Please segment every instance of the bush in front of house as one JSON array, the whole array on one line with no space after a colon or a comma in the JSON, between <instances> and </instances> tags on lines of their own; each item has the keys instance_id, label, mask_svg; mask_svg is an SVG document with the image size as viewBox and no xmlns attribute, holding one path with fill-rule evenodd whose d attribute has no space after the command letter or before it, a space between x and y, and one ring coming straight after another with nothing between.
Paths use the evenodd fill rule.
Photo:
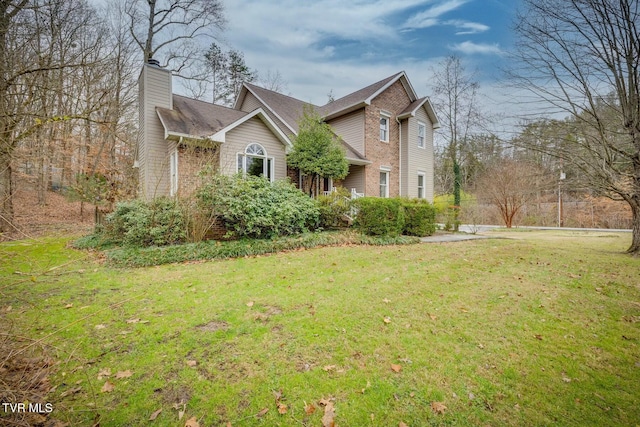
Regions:
<instances>
[{"instance_id":1,"label":"bush in front of house","mask_svg":"<svg viewBox=\"0 0 640 427\"><path fill-rule=\"evenodd\" d=\"M403 232L406 235L422 237L431 235L435 233L436 227L435 221L436 215L436 210L434 206L427 201L422 199L406 199L402 201L402 206L404 209L405 220Z\"/></svg>"},{"instance_id":2,"label":"bush in front of house","mask_svg":"<svg viewBox=\"0 0 640 427\"><path fill-rule=\"evenodd\" d=\"M107 216L101 232L105 239L116 244L122 244L128 246L159 246L183 243L186 239L185 218L176 200L164 197L147 202L140 200L127 201L116 204L115 210Z\"/></svg>"},{"instance_id":3,"label":"bush in front of house","mask_svg":"<svg viewBox=\"0 0 640 427\"><path fill-rule=\"evenodd\" d=\"M348 226L350 221L349 217L351 212L351 193L343 187L341 187L328 195L321 195L316 198L320 215L319 224L321 228L328 229Z\"/></svg>"},{"instance_id":4,"label":"bush in front of house","mask_svg":"<svg viewBox=\"0 0 640 427\"><path fill-rule=\"evenodd\" d=\"M395 236L402 234L404 227L405 217L401 199L395 198L387 198L366 197L355 200L354 204L358 212L354 224L358 230L367 235L380 236L384 235Z\"/></svg>"},{"instance_id":5,"label":"bush in front of house","mask_svg":"<svg viewBox=\"0 0 640 427\"><path fill-rule=\"evenodd\" d=\"M284 180L272 182L260 177L251 176L243 177L238 175L230 177L219 175L214 175L198 190L197 195L199 202L207 209L212 209L213 215L222 218L230 236L237 237L270 238L276 236L296 234L314 229L318 227L319 213L315 201L304 194L288 181Z\"/></svg>"}]
</instances>

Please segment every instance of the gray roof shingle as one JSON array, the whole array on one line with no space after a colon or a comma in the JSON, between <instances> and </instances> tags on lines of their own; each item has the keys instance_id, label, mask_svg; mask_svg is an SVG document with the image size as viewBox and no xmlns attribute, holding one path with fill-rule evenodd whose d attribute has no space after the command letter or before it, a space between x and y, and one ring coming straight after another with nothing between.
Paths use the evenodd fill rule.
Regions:
<instances>
[{"instance_id":1,"label":"gray roof shingle","mask_svg":"<svg viewBox=\"0 0 640 427\"><path fill-rule=\"evenodd\" d=\"M169 109L157 107L156 109L164 126L167 133L198 138L207 138L229 125L247 115L248 113L218 105L202 101L197 100L173 94L173 109Z\"/></svg>"}]
</instances>

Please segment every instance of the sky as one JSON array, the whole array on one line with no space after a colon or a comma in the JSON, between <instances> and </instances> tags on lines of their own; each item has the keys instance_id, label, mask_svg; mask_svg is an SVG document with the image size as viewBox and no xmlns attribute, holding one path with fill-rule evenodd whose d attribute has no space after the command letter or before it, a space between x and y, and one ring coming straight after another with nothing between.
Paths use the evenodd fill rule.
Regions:
<instances>
[{"instance_id":1,"label":"sky","mask_svg":"<svg viewBox=\"0 0 640 427\"><path fill-rule=\"evenodd\" d=\"M466 69L480 84L483 104L490 109L504 108L504 99L508 96L502 87L503 74L501 70L507 61L507 53L513 46L513 34L511 28L519 0L229 0L224 2L228 24L222 36L223 44L243 52L247 65L261 73L279 73L287 85L284 93L321 106L327 102L329 92L338 98L401 71L406 72L418 96L430 96L433 72L445 57L454 54L461 58Z\"/></svg>"}]
</instances>

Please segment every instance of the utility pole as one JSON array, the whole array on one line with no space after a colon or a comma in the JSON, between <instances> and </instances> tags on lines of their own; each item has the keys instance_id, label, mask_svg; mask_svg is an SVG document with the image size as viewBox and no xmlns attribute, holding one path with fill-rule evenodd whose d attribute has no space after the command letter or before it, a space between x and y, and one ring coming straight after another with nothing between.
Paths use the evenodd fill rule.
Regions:
<instances>
[{"instance_id":1,"label":"utility pole","mask_svg":"<svg viewBox=\"0 0 640 427\"><path fill-rule=\"evenodd\" d=\"M563 227L563 210L562 189L562 183L566 178L566 174L562 171L561 170L558 185L558 227Z\"/></svg>"}]
</instances>

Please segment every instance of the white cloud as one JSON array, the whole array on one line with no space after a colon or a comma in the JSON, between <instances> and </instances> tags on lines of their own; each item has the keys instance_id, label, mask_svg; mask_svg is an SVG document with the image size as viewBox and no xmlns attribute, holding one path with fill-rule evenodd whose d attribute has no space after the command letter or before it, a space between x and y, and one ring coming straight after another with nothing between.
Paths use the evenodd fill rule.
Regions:
<instances>
[{"instance_id":1,"label":"white cloud","mask_svg":"<svg viewBox=\"0 0 640 427\"><path fill-rule=\"evenodd\" d=\"M488 31L490 27L486 25L481 23L471 22L460 20L450 20L443 23L445 24L454 26L460 29L461 31L456 32L456 35L462 35L475 34Z\"/></svg>"},{"instance_id":2,"label":"white cloud","mask_svg":"<svg viewBox=\"0 0 640 427\"><path fill-rule=\"evenodd\" d=\"M430 27L438 24L439 22L438 18L443 15L456 9L468 2L470 0L447 0L441 2L436 5L429 8L410 17L405 23L403 27L413 29Z\"/></svg>"},{"instance_id":3,"label":"white cloud","mask_svg":"<svg viewBox=\"0 0 640 427\"><path fill-rule=\"evenodd\" d=\"M503 55L504 52L497 43L492 44L480 43L475 43L470 41L466 41L461 43L450 45L450 49L466 54L470 54Z\"/></svg>"}]
</instances>

